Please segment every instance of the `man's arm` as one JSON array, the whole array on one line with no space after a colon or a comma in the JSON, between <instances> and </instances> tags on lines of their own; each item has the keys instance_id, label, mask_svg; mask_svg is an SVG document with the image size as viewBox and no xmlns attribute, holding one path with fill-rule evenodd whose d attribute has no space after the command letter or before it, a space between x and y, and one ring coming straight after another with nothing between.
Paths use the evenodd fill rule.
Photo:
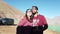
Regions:
<instances>
[{"instance_id":1,"label":"man's arm","mask_svg":"<svg viewBox=\"0 0 60 34\"><path fill-rule=\"evenodd\" d=\"M43 27L43 31L47 29L48 27L47 21L46 20L44 16L42 16Z\"/></svg>"},{"instance_id":2,"label":"man's arm","mask_svg":"<svg viewBox=\"0 0 60 34\"><path fill-rule=\"evenodd\" d=\"M43 29L43 31L47 29L48 28L48 24L44 24Z\"/></svg>"}]
</instances>

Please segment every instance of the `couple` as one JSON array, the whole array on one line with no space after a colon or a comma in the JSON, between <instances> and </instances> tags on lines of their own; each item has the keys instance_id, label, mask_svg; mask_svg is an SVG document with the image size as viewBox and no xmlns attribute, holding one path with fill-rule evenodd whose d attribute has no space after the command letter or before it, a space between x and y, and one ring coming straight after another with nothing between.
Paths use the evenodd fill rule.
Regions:
<instances>
[{"instance_id":1,"label":"couple","mask_svg":"<svg viewBox=\"0 0 60 34\"><path fill-rule=\"evenodd\" d=\"M47 21L46 20L44 16L39 14L38 13L38 7L36 6L32 6L32 9L28 9L26 10L26 14L25 15L19 23L18 22L17 30L16 34L43 34L43 31L47 29L48 27Z\"/></svg>"}]
</instances>

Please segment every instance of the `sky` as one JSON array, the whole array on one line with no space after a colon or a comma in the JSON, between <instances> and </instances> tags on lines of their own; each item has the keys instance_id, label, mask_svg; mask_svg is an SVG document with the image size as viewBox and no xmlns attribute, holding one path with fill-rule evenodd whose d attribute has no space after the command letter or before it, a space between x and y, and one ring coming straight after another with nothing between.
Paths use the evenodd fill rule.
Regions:
<instances>
[{"instance_id":1,"label":"sky","mask_svg":"<svg viewBox=\"0 0 60 34\"><path fill-rule=\"evenodd\" d=\"M34 6L37 6L39 10L38 9L39 14L41 14L49 18L54 18L56 16L60 16L60 0L4 0L4 1L13 7L19 10L20 10L25 13L27 9L31 9L33 5Z\"/></svg>"}]
</instances>

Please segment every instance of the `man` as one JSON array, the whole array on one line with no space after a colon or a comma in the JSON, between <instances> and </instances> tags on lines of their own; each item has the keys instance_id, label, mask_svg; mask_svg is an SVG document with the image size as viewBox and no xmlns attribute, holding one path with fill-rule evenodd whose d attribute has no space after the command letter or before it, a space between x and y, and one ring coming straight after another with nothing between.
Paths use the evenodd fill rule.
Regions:
<instances>
[{"instance_id":1,"label":"man","mask_svg":"<svg viewBox=\"0 0 60 34\"><path fill-rule=\"evenodd\" d=\"M47 21L46 20L44 16L39 14L38 13L38 7L36 6L32 6L32 10L33 16L33 23L32 34L43 34L43 31L47 29L48 27Z\"/></svg>"}]
</instances>

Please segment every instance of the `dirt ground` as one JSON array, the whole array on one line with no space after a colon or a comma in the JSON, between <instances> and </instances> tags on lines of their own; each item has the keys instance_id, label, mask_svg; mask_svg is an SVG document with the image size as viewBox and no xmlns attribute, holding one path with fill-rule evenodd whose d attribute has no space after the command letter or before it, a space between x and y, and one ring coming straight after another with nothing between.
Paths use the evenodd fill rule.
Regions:
<instances>
[{"instance_id":1,"label":"dirt ground","mask_svg":"<svg viewBox=\"0 0 60 34\"><path fill-rule=\"evenodd\" d=\"M0 34L16 34L16 27L18 26L0 26ZM53 31L46 29L48 30L44 31L44 34L60 34L60 33Z\"/></svg>"}]
</instances>

